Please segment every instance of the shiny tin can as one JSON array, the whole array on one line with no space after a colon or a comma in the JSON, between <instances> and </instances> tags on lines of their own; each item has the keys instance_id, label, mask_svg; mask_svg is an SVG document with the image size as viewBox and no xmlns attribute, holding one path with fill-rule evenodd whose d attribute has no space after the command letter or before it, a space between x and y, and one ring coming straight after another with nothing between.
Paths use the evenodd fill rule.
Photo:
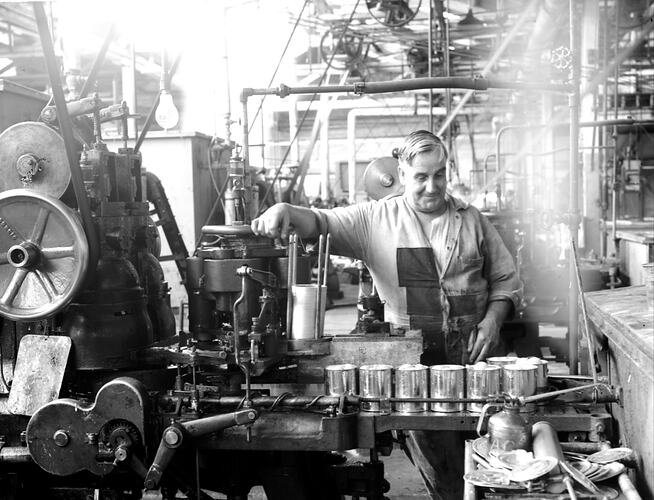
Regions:
<instances>
[{"instance_id":1,"label":"shiny tin can","mask_svg":"<svg viewBox=\"0 0 654 500\"><path fill-rule=\"evenodd\" d=\"M514 398L530 396L536 394L536 389L537 367L532 364L517 364L507 365L503 367L503 376L502 378L503 392ZM527 404L519 410L522 412L529 412L534 410L535 405L531 404Z\"/></svg>"},{"instance_id":2,"label":"shiny tin can","mask_svg":"<svg viewBox=\"0 0 654 500\"><path fill-rule=\"evenodd\" d=\"M502 370L500 366L492 365L483 362L472 365L466 365L466 380L467 398L480 399L499 396L501 392L500 389L500 383L502 375ZM481 413L485 403L468 403L467 407L468 411L475 413Z\"/></svg>"},{"instance_id":3,"label":"shiny tin can","mask_svg":"<svg viewBox=\"0 0 654 500\"><path fill-rule=\"evenodd\" d=\"M373 365L364 365L359 368L359 389L361 397L368 397L381 398L381 401L361 401L361 411L380 412L386 412L390 411L390 399L392 396L392 366L383 364L377 364Z\"/></svg>"},{"instance_id":4,"label":"shiny tin can","mask_svg":"<svg viewBox=\"0 0 654 500\"><path fill-rule=\"evenodd\" d=\"M336 396L353 394L357 394L356 385L357 366L350 364L338 364L325 367L325 393L330 396Z\"/></svg>"},{"instance_id":5,"label":"shiny tin can","mask_svg":"<svg viewBox=\"0 0 654 500\"><path fill-rule=\"evenodd\" d=\"M496 357L491 357L486 359L486 361L489 365L498 366L501 370L504 366L514 364L518 361L518 357L514 356L498 356ZM500 370L500 392L503 392L503 384L502 373Z\"/></svg>"},{"instance_id":6,"label":"shiny tin can","mask_svg":"<svg viewBox=\"0 0 654 500\"><path fill-rule=\"evenodd\" d=\"M548 376L548 362L540 358L534 357L529 357L527 358L520 358L518 365L519 364L530 364L536 366L536 393L547 392L548 382L547 378Z\"/></svg>"},{"instance_id":7,"label":"shiny tin can","mask_svg":"<svg viewBox=\"0 0 654 500\"><path fill-rule=\"evenodd\" d=\"M396 368L395 373L395 397L400 398L427 398L429 393L428 386L428 367L421 364L405 364ZM397 402L395 405L395 411L406 413L415 413L427 411L428 407L428 402Z\"/></svg>"},{"instance_id":8,"label":"shiny tin can","mask_svg":"<svg viewBox=\"0 0 654 500\"><path fill-rule=\"evenodd\" d=\"M432 398L465 398L465 367L461 365L435 365L430 367L430 394ZM431 410L438 412L456 412L464 410L464 403L438 402L431 402Z\"/></svg>"}]
</instances>

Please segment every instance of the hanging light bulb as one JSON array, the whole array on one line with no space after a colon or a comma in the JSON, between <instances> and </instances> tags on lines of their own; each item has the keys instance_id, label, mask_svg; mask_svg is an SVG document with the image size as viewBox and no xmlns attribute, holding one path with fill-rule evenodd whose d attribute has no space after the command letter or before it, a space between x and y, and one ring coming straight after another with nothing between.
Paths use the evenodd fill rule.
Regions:
<instances>
[{"instance_id":1,"label":"hanging light bulb","mask_svg":"<svg viewBox=\"0 0 654 500\"><path fill-rule=\"evenodd\" d=\"M179 113L173 101L172 95L166 90L162 89L160 93L159 102L155 114L155 119L158 125L167 130L175 127L179 120Z\"/></svg>"},{"instance_id":2,"label":"hanging light bulb","mask_svg":"<svg viewBox=\"0 0 654 500\"><path fill-rule=\"evenodd\" d=\"M161 65L160 88L159 102L155 114L155 119L158 125L167 130L175 127L179 120L179 113L173 101L172 95L168 92L168 76L166 50L163 48L161 56Z\"/></svg>"}]
</instances>

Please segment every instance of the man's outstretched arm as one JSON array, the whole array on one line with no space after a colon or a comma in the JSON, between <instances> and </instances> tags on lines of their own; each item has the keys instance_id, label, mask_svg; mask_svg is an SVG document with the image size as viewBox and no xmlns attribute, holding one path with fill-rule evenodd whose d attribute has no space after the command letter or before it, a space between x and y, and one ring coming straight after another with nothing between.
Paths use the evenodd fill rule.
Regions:
<instances>
[{"instance_id":1,"label":"man's outstretched arm","mask_svg":"<svg viewBox=\"0 0 654 500\"><path fill-rule=\"evenodd\" d=\"M265 236L272 238L280 238L287 241L291 226L293 226L297 234L303 238L309 238L318 236L318 226L315 214L308 208L293 205L286 203L278 203L271 207L259 217L253 220L251 224L251 228L255 234Z\"/></svg>"}]
</instances>

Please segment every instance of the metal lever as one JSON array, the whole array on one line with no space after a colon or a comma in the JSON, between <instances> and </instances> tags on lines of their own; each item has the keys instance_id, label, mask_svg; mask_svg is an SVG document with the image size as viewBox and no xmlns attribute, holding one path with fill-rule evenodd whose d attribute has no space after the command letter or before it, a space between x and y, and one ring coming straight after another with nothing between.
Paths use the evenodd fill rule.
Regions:
<instances>
[{"instance_id":1,"label":"metal lever","mask_svg":"<svg viewBox=\"0 0 654 500\"><path fill-rule=\"evenodd\" d=\"M273 288L277 287L277 277L272 273L252 268L246 265L239 267L236 271L237 276L242 277L247 277L259 283L265 287Z\"/></svg>"},{"instance_id":2,"label":"metal lever","mask_svg":"<svg viewBox=\"0 0 654 500\"><path fill-rule=\"evenodd\" d=\"M153 462L144 479L144 485L147 490L157 489L163 474L175 455L177 449L181 447L185 439L199 437L226 429L234 426L252 424L259 415L255 409L245 409L226 414L217 415L182 423L176 422L165 429Z\"/></svg>"}]
</instances>

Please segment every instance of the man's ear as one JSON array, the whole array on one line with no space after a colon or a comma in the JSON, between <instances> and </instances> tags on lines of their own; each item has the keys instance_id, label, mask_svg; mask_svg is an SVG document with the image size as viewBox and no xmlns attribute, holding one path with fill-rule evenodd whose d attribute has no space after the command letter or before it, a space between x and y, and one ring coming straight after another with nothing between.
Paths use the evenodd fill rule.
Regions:
<instances>
[{"instance_id":1,"label":"man's ear","mask_svg":"<svg viewBox=\"0 0 654 500\"><path fill-rule=\"evenodd\" d=\"M400 182L401 185L405 185L405 177L406 173L405 170L405 166L400 162L397 167L398 174L398 178Z\"/></svg>"}]
</instances>

